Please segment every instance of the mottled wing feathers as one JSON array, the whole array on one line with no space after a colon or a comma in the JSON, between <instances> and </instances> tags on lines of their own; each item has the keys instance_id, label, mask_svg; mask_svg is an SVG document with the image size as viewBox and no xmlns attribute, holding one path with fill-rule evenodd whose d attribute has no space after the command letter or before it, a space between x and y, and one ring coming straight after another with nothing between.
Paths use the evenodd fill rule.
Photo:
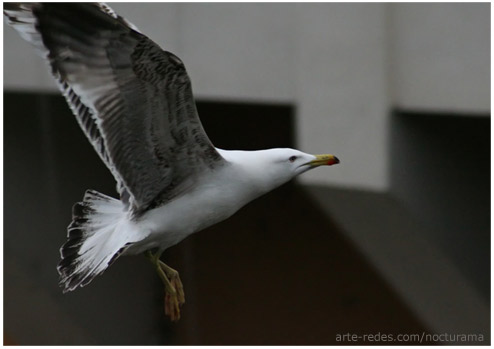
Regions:
<instances>
[{"instance_id":1,"label":"mottled wing feathers","mask_svg":"<svg viewBox=\"0 0 494 349\"><path fill-rule=\"evenodd\" d=\"M203 129L197 114L190 81L181 59L162 49L108 7L101 4L79 3L64 4L60 3L22 4L4 3L4 11L11 25L40 50L48 60L62 91L82 128L94 147L116 179L122 200L136 214L172 199L194 184L194 179L205 170L223 164L223 160L209 140Z\"/></svg>"}]
</instances>

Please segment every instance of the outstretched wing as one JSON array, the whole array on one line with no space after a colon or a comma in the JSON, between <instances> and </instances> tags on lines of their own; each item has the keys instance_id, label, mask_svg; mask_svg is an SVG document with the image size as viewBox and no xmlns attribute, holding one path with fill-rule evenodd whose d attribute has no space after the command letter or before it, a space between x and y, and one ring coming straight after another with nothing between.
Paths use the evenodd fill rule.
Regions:
<instances>
[{"instance_id":1,"label":"outstretched wing","mask_svg":"<svg viewBox=\"0 0 494 349\"><path fill-rule=\"evenodd\" d=\"M16 29L22 37L37 47L48 61L63 93L84 132L117 181L117 188L123 201L135 215L172 199L192 186L198 175L225 163L206 135L198 117L189 77L181 60L171 53L165 51L105 5L86 3L24 3L4 3L4 11L10 25Z\"/></svg>"}]
</instances>

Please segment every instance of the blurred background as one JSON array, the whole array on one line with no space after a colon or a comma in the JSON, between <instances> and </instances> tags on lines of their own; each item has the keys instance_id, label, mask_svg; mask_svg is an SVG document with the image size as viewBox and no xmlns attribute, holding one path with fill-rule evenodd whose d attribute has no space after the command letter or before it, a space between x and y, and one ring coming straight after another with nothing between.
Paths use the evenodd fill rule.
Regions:
<instances>
[{"instance_id":1,"label":"blurred background","mask_svg":"<svg viewBox=\"0 0 494 349\"><path fill-rule=\"evenodd\" d=\"M364 341L337 341L342 334L443 334L440 341L429 338L427 344L490 344L490 3L319 3L315 4L225 3L112 3L113 8L161 46L182 58L190 74L203 125L215 145L227 149L255 149L290 146L311 153L334 153L342 160L338 166L315 170L248 205L232 218L191 237L166 252L163 260L181 272L187 299L180 322L172 325L163 315L162 283L144 257L122 258L86 288L62 296L55 267L71 216L71 208L88 187L115 196L114 181L88 143L55 86L45 64L12 28L4 26L4 344L116 344L236 345L253 344L374 344ZM395 344L421 344L416 341Z\"/></svg>"}]
</instances>

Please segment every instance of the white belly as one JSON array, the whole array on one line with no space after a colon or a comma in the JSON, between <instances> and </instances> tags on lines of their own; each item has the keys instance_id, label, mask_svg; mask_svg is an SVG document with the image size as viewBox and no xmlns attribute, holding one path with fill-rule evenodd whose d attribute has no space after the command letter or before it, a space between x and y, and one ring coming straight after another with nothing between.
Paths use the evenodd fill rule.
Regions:
<instances>
[{"instance_id":1,"label":"white belly","mask_svg":"<svg viewBox=\"0 0 494 349\"><path fill-rule=\"evenodd\" d=\"M228 218L247 203L262 193L257 194L250 188L239 189L235 184L230 181L223 181L219 180L214 183L205 182L198 186L192 191L175 199L163 206L154 209L145 214L139 222L140 226L149 233L142 241L134 243L128 252L132 254L141 253L149 249L158 247L163 250L176 244L191 234L206 228Z\"/></svg>"}]
</instances>

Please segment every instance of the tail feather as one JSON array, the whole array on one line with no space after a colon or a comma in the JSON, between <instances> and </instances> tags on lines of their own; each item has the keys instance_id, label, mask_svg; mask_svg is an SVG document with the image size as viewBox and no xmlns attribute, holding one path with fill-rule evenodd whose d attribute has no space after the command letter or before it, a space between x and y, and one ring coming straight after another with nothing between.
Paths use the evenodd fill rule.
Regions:
<instances>
[{"instance_id":1,"label":"tail feather","mask_svg":"<svg viewBox=\"0 0 494 349\"><path fill-rule=\"evenodd\" d=\"M60 277L60 285L64 288L64 292L72 291L76 288L85 286L96 276L102 273L129 247L132 242L132 227L127 218L123 203L121 201L92 190L87 190L82 201L77 203L73 206L73 219L68 228L68 239L60 249L61 259L57 267Z\"/></svg>"}]
</instances>

